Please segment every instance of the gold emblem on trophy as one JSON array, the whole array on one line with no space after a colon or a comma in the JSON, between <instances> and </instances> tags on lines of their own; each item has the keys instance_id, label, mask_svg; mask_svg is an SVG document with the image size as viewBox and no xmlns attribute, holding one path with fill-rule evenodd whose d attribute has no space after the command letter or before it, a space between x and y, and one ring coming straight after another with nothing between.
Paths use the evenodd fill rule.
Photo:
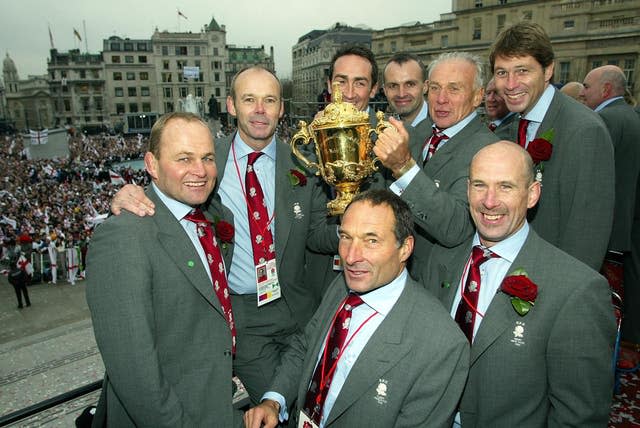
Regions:
<instances>
[{"instance_id":1,"label":"gold emblem on trophy","mask_svg":"<svg viewBox=\"0 0 640 428\"><path fill-rule=\"evenodd\" d=\"M343 102L339 84L335 82L332 86L332 102L327 105L322 116L315 119L308 126L304 120L298 123L299 130L292 138L290 143L293 154L309 169L315 168L324 181L336 189L337 196L327 204L329 215L341 215L352 199L359 191L361 185L377 171L377 159L374 155L371 134L378 134L392 125L384 120L384 112L376 112L378 122L376 128L371 130L368 112L358 111L354 105ZM315 152L319 162L311 162L297 148L298 143L309 144L315 141Z\"/></svg>"}]
</instances>

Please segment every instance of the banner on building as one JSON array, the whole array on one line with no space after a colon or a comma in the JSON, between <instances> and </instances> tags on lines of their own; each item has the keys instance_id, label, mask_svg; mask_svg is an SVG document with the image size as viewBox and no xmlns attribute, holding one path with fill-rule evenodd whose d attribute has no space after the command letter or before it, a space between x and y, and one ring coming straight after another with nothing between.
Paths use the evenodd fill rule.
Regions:
<instances>
[{"instance_id":1,"label":"banner on building","mask_svg":"<svg viewBox=\"0 0 640 428\"><path fill-rule=\"evenodd\" d=\"M199 76L200 70L199 72L199 67L195 66L186 66L184 67L183 68L183 74L184 78L190 78L197 79Z\"/></svg>"}]
</instances>

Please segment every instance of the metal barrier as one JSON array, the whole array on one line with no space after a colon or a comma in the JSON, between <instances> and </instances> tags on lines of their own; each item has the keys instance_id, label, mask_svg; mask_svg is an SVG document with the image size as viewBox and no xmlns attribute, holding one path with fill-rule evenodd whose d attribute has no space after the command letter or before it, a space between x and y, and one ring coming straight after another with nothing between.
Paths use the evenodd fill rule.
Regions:
<instances>
[{"instance_id":1,"label":"metal barrier","mask_svg":"<svg viewBox=\"0 0 640 428\"><path fill-rule=\"evenodd\" d=\"M6 426L27 418L34 415L67 402L83 396L102 388L103 379L90 384L77 388L41 402L8 414L0 417L0 427Z\"/></svg>"},{"instance_id":2,"label":"metal barrier","mask_svg":"<svg viewBox=\"0 0 640 428\"><path fill-rule=\"evenodd\" d=\"M80 271L81 259L80 254L80 250L78 246L67 248L61 248L56 250L56 279L66 280L72 282L77 278ZM46 251L42 253L34 251L30 255L32 265L35 273L39 274L39 278L44 282L45 274L52 274L53 270L49 255ZM70 258L67 254L68 250L73 254Z\"/></svg>"}]
</instances>

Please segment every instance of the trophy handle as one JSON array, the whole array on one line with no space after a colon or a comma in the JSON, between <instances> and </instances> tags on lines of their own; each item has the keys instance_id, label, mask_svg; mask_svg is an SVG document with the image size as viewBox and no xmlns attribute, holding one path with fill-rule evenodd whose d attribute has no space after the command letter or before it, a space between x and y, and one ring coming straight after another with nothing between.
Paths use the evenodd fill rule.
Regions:
<instances>
[{"instance_id":1,"label":"trophy handle","mask_svg":"<svg viewBox=\"0 0 640 428\"><path fill-rule=\"evenodd\" d=\"M297 146L298 141L304 144L309 144L312 140L311 134L309 132L306 122L301 120L298 124L298 126L300 129L292 138L290 142L291 149L293 154L300 160L307 169L316 168L316 175L320 174L320 169L319 165L315 162L309 161L299 150Z\"/></svg>"},{"instance_id":2,"label":"trophy handle","mask_svg":"<svg viewBox=\"0 0 640 428\"><path fill-rule=\"evenodd\" d=\"M375 128L369 129L369 137L371 137L371 134L375 132L376 136L383 132L387 128L396 128L392 124L384 119L384 112L380 111L376 111L377 124ZM372 162L374 163L379 162L379 158L375 157Z\"/></svg>"}]
</instances>

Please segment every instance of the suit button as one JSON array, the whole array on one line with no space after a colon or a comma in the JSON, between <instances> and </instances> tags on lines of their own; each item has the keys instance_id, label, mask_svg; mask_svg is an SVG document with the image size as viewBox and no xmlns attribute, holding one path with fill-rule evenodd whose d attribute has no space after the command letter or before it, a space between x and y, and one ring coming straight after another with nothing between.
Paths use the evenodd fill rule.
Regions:
<instances>
[{"instance_id":1,"label":"suit button","mask_svg":"<svg viewBox=\"0 0 640 428\"><path fill-rule=\"evenodd\" d=\"M225 350L224 352L224 356L231 356L231 350Z\"/></svg>"}]
</instances>

